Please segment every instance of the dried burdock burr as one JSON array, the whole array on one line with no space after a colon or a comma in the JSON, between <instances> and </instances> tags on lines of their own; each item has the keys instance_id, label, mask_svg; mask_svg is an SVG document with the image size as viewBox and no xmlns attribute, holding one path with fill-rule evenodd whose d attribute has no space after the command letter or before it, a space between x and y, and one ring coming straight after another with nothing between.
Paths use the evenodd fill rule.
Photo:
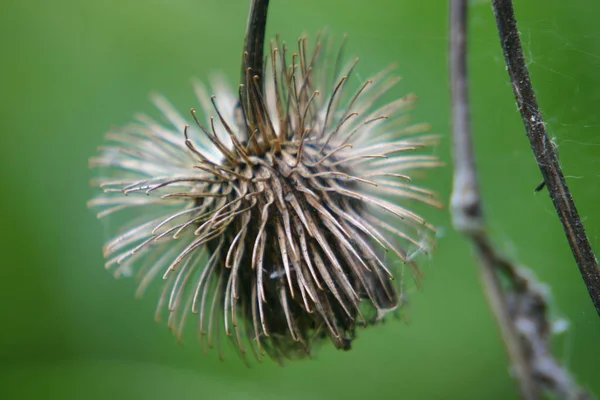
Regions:
<instances>
[{"instance_id":1,"label":"dried burdock burr","mask_svg":"<svg viewBox=\"0 0 600 400\"><path fill-rule=\"evenodd\" d=\"M411 172L440 166L437 158L420 151L436 143L436 135L428 134L426 125L408 125L406 113L414 103L411 95L378 108L376 104L399 81L388 68L351 91L355 60L344 65L342 49L332 50L332 41L323 37L310 46L306 37L299 38L294 54L280 41L272 41L263 67L262 38L249 35L243 59L243 83L235 92L222 79L214 81L210 90L200 83L194 85L202 111L191 110L190 125L162 96L152 99L172 126L165 126L143 115L135 124L107 135L108 145L89 163L101 171L97 184L104 191L89 202L101 218L113 216L128 220L103 247L108 266L118 275L138 275L140 295L156 277L165 281L156 313L168 312L168 325L179 337L192 316L196 319L200 335L207 348L220 344L222 333L228 335L243 356L250 350L259 360L264 353L277 360L308 356L314 344L328 337L337 348L349 350L357 326L375 323L401 304L397 264L402 262L419 271L405 249L430 250L434 228L406 206L415 201L440 207L433 193L410 182Z\"/></svg>"}]
</instances>

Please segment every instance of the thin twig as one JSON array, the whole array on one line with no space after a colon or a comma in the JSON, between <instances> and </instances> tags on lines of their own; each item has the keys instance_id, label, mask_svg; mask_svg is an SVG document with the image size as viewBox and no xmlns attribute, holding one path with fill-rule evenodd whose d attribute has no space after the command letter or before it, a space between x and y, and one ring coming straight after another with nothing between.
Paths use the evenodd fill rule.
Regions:
<instances>
[{"instance_id":1,"label":"thin twig","mask_svg":"<svg viewBox=\"0 0 600 400\"><path fill-rule=\"evenodd\" d=\"M263 65L264 44L267 18L267 13L269 4L269 0L252 0L244 46L244 51L242 63L241 82L246 82L246 74L249 67L252 71L252 76L258 76L262 81Z\"/></svg>"},{"instance_id":2,"label":"thin twig","mask_svg":"<svg viewBox=\"0 0 600 400\"><path fill-rule=\"evenodd\" d=\"M498 325L512 365L512 371L519 384L521 396L527 400L540 399L544 390L565 399L581 399L588 398L587 394L579 389L566 371L558 364L550 351L551 325L547 319L548 302L542 286L524 272L523 268L502 257L493 245L486 232L475 163L470 122L467 73L467 0L451 0L450 19L450 70L452 86L454 185L451 199L453 223L456 230L462 233L471 240L476 251L485 292L491 309Z\"/></svg>"},{"instance_id":3,"label":"thin twig","mask_svg":"<svg viewBox=\"0 0 600 400\"><path fill-rule=\"evenodd\" d=\"M600 315L600 269L588 239L583 225L559 164L557 152L547 134L546 127L536 99L524 58L513 7L511 0L493 0L493 6L505 60L509 73L518 107L522 117L533 152L566 235L583 279L598 314Z\"/></svg>"},{"instance_id":4,"label":"thin twig","mask_svg":"<svg viewBox=\"0 0 600 400\"><path fill-rule=\"evenodd\" d=\"M450 14L450 62L452 89L452 105L454 172L454 185L451 199L453 223L456 230L470 237L477 250L482 276L489 302L503 336L517 378L520 384L523 397L533 400L538 391L530 369L526 361L526 357L509 312L505 297L496 271L496 253L490 244L484 229L479 189L474 159L469 110L467 71L467 0L452 0Z\"/></svg>"},{"instance_id":5,"label":"thin twig","mask_svg":"<svg viewBox=\"0 0 600 400\"><path fill-rule=\"evenodd\" d=\"M269 0L252 0L248 19L242 59L241 78L241 83L239 93L239 101L236 109L238 121L245 122L248 129L246 139L251 140L252 145L258 146L256 136L254 135L262 136L255 128L259 123L260 119L254 105L259 104L264 92L263 65L264 44Z\"/></svg>"}]
</instances>

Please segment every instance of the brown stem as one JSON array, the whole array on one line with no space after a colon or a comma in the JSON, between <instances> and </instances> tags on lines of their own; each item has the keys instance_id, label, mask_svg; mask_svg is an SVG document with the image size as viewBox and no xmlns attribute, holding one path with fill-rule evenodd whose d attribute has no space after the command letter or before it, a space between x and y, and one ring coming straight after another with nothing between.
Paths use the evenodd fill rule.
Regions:
<instances>
[{"instance_id":1,"label":"brown stem","mask_svg":"<svg viewBox=\"0 0 600 400\"><path fill-rule=\"evenodd\" d=\"M453 191L451 198L451 208L454 227L471 241L476 252L485 293L504 342L512 367L513 374L518 382L522 398L529 400L540 399L545 390L560 398L571 399L587 399L589 395L580 389L550 352L551 324L548 319L548 302L541 286L518 265L504 258L494 246L486 232L476 169L469 110L467 63L467 0L450 0L450 69L452 92L453 147L454 169Z\"/></svg>"},{"instance_id":2,"label":"brown stem","mask_svg":"<svg viewBox=\"0 0 600 400\"><path fill-rule=\"evenodd\" d=\"M247 78L247 71L249 67L252 71L252 76L258 76L262 82L264 45L269 0L252 0L248 22L244 46L244 52L242 61L241 82L246 84Z\"/></svg>"},{"instance_id":3,"label":"brown stem","mask_svg":"<svg viewBox=\"0 0 600 400\"><path fill-rule=\"evenodd\" d=\"M564 230L581 275L598 314L600 315L600 269L572 197L559 164L557 152L547 134L546 127L537 102L523 54L517 25L511 0L493 0L493 6L505 60L512 84L514 93L533 152Z\"/></svg>"},{"instance_id":4,"label":"brown stem","mask_svg":"<svg viewBox=\"0 0 600 400\"><path fill-rule=\"evenodd\" d=\"M466 235L472 240L478 255L481 275L488 301L499 327L517 378L520 384L522 396L527 399L535 399L538 391L530 369L526 360L525 350L522 346L512 320L497 272L496 254L487 237L483 224L483 215L473 151L472 135L470 123L467 72L467 0L452 0L450 14L450 68L452 88L453 152L454 160L454 185L451 199L453 223L456 230Z\"/></svg>"}]
</instances>

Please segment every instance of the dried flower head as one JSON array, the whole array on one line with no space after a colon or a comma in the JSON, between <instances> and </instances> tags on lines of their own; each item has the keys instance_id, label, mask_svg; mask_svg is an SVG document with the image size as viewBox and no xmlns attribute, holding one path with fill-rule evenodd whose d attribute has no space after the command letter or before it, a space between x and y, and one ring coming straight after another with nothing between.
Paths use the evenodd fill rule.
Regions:
<instances>
[{"instance_id":1,"label":"dried flower head","mask_svg":"<svg viewBox=\"0 0 600 400\"><path fill-rule=\"evenodd\" d=\"M432 193L410 182L411 171L439 166L437 158L417 152L437 141L424 125L407 125L405 112L414 103L411 95L377 109L376 102L398 81L389 68L368 80L352 93L349 88L356 61L342 67L342 50L331 52L329 41L318 41L309 55L306 38L299 39L297 52L290 56L285 44L271 43L264 83L249 70L237 94L221 80L214 81L212 98L203 84L194 86L203 112L191 110L192 126L161 96L153 100L172 125L168 128L142 115L136 124L106 135L109 142L90 163L103 171L99 184L104 193L92 200L90 206L100 209L99 217L128 212L130 221L104 247L108 268L114 268L116 275L138 273L140 294L158 276L166 280L157 311L168 310L168 325L180 336L187 318L195 313L201 337L208 347L219 341L221 331L232 338L242 355L250 348L258 358L264 353L276 359L305 356L319 339L329 337L336 347L349 350L357 325L375 323L401 303L393 260L400 260L416 268L405 250L410 247L427 251L434 227L405 206L412 200L439 207Z\"/></svg>"}]
</instances>

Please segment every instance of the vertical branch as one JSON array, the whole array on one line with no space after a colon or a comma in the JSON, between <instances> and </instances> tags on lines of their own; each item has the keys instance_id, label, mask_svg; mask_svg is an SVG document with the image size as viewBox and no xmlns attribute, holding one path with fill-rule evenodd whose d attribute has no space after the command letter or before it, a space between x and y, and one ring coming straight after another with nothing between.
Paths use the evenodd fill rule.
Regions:
<instances>
[{"instance_id":1,"label":"vertical branch","mask_svg":"<svg viewBox=\"0 0 600 400\"><path fill-rule=\"evenodd\" d=\"M547 134L544 121L538 105L524 58L513 7L511 0L493 0L493 6L506 65L510 76L514 93L533 152L564 230L581 275L598 314L600 315L600 270L597 259L594 254L572 197L559 164L557 152Z\"/></svg>"},{"instance_id":2,"label":"vertical branch","mask_svg":"<svg viewBox=\"0 0 600 400\"><path fill-rule=\"evenodd\" d=\"M261 108L264 89L263 70L263 62L264 46L269 0L252 0L248 19L243 52L242 56L241 83L239 90L239 101L237 109L239 119L241 123L245 124L247 137L241 141L246 144L244 140L249 140L248 147L253 152L258 153L262 151L258 138L266 138L266 131L264 125L266 109Z\"/></svg>"},{"instance_id":3,"label":"vertical branch","mask_svg":"<svg viewBox=\"0 0 600 400\"><path fill-rule=\"evenodd\" d=\"M242 62L241 82L245 83L247 79L247 71L250 67L253 76L258 76L262 82L264 45L269 0L252 0L248 22L244 46L244 50Z\"/></svg>"},{"instance_id":4,"label":"vertical branch","mask_svg":"<svg viewBox=\"0 0 600 400\"><path fill-rule=\"evenodd\" d=\"M451 209L454 228L471 240L476 253L482 281L489 305L495 318L511 362L513 375L518 381L522 398L529 400L539 399L546 390L559 398L572 399L585 399L589 396L578 387L568 374L555 359L550 350L551 324L548 320L548 304L543 288L520 267L501 256L486 233L475 162L469 111L467 60L467 0L450 0L450 70L452 94L453 148L454 167L453 190L451 198Z\"/></svg>"},{"instance_id":5,"label":"vertical branch","mask_svg":"<svg viewBox=\"0 0 600 400\"><path fill-rule=\"evenodd\" d=\"M453 223L456 229L464 233L476 233L483 230L483 218L481 209L479 188L473 153L471 133L467 73L467 1L451 1L450 24L450 68L452 95L453 156L455 160L454 171L453 190L451 200Z\"/></svg>"},{"instance_id":6,"label":"vertical branch","mask_svg":"<svg viewBox=\"0 0 600 400\"><path fill-rule=\"evenodd\" d=\"M526 361L525 351L522 347L509 311L497 272L496 255L485 233L478 181L474 159L469 107L467 72L467 0L451 0L450 21L450 71L452 91L453 155L454 161L454 171L453 190L451 200L453 224L456 230L467 236L472 240L478 255L481 275L488 301L499 327L524 398L535 399L538 391L530 369Z\"/></svg>"}]
</instances>

